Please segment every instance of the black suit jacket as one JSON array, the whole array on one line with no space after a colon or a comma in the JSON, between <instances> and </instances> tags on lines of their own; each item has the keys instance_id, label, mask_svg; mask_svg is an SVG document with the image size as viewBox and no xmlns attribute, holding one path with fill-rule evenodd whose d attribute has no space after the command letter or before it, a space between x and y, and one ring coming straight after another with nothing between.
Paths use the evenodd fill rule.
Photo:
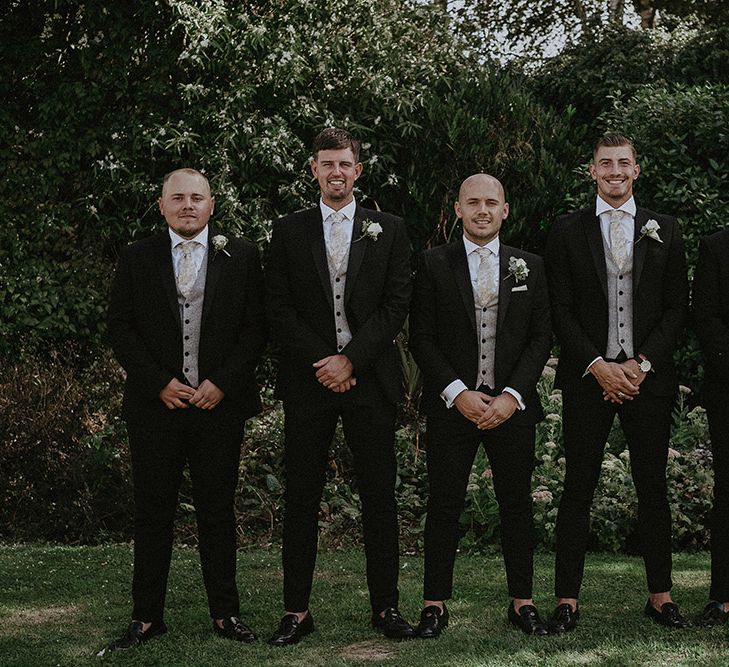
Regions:
<instances>
[{"instance_id":1,"label":"black suit jacket","mask_svg":"<svg viewBox=\"0 0 729 667\"><path fill-rule=\"evenodd\" d=\"M158 235L133 243L121 251L111 291L108 315L108 336L117 358L127 374L122 415L128 422L172 424L181 410L168 410L159 397L159 393L173 377L185 383L182 367L182 336L169 233L166 229ZM265 343L265 326L262 272L257 248L253 244L224 234L229 239L225 249L228 255L209 246L198 359L200 380L209 379L225 393L223 400L211 411L222 422L239 423L260 411L261 405L254 371ZM209 229L209 240L217 233Z\"/></svg>"},{"instance_id":2,"label":"black suit jacket","mask_svg":"<svg viewBox=\"0 0 729 667\"><path fill-rule=\"evenodd\" d=\"M312 364L324 357L337 354L333 298L327 262L321 213L319 206L284 217L274 222L267 268L267 308L271 330L282 351L275 395L283 399L325 400L335 394L318 384ZM374 387L394 404L402 398L402 380L398 354L394 341L405 320L411 293L410 276L409 243L403 221L397 217L357 206L350 251L343 305L353 338L342 351L352 363L359 393ZM361 227L364 220L380 223L383 231L376 240L361 237Z\"/></svg>"},{"instance_id":3,"label":"black suit jacket","mask_svg":"<svg viewBox=\"0 0 729 667\"><path fill-rule=\"evenodd\" d=\"M425 251L417 274L410 316L410 349L424 375L424 385L421 408L426 414L457 417L461 414L454 408L448 409L439 394L453 381L459 379L473 390L479 366L479 345L473 292L463 239ZM542 259L523 250L500 244L500 275L495 356L495 389L500 392L508 385L521 394L527 410L515 412L511 420L534 424L544 416L536 387L551 348L551 333L548 294ZM511 256L526 260L529 271L526 281L517 283L507 270Z\"/></svg>"},{"instance_id":4,"label":"black suit jacket","mask_svg":"<svg viewBox=\"0 0 729 667\"><path fill-rule=\"evenodd\" d=\"M578 389L586 368L597 357L606 353L608 329L607 270L599 219L592 207L559 218L549 234L545 256L552 309L553 326L561 347L555 385L564 389ZM633 256L633 341L635 355L642 354L651 361L654 371L640 389L659 395L672 395L678 386L672 357L686 321L689 291L684 247L677 219L641 208L636 208ZM651 218L659 222L661 243L646 236L640 239L640 230Z\"/></svg>"},{"instance_id":5,"label":"black suit jacket","mask_svg":"<svg viewBox=\"0 0 729 667\"><path fill-rule=\"evenodd\" d=\"M700 244L698 261L693 282L693 320L705 360L705 373L703 389L703 403L725 405L729 402L729 230L724 230L702 239Z\"/></svg>"}]
</instances>

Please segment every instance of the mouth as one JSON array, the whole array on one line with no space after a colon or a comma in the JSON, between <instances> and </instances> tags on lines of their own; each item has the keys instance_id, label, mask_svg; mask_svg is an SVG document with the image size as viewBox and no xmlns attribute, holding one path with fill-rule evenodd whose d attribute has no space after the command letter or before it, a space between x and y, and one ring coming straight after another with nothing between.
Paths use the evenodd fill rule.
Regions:
<instances>
[{"instance_id":1,"label":"mouth","mask_svg":"<svg viewBox=\"0 0 729 667\"><path fill-rule=\"evenodd\" d=\"M342 187L345 185L345 181L342 179L333 179L326 182L331 186L336 187Z\"/></svg>"},{"instance_id":2,"label":"mouth","mask_svg":"<svg viewBox=\"0 0 729 667\"><path fill-rule=\"evenodd\" d=\"M605 179L606 182L610 185L621 185L626 182L624 181L627 179L622 178L619 178L615 179Z\"/></svg>"}]
</instances>

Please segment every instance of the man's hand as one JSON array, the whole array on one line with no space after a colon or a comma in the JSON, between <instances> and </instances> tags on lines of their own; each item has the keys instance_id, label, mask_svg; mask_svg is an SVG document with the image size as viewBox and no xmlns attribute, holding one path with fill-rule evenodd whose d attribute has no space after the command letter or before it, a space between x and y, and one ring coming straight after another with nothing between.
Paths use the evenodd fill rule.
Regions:
<instances>
[{"instance_id":1,"label":"man's hand","mask_svg":"<svg viewBox=\"0 0 729 667\"><path fill-rule=\"evenodd\" d=\"M471 390L465 390L456 396L453 403L462 415L477 425L479 420L493 399L489 396L477 391Z\"/></svg>"},{"instance_id":2,"label":"man's hand","mask_svg":"<svg viewBox=\"0 0 729 667\"><path fill-rule=\"evenodd\" d=\"M339 354L326 357L314 363L313 367L317 369L316 374L316 378L323 386L334 391L347 391L352 385L347 386L344 383L352 378L353 367L349 359L345 355Z\"/></svg>"},{"instance_id":3,"label":"man's hand","mask_svg":"<svg viewBox=\"0 0 729 667\"><path fill-rule=\"evenodd\" d=\"M190 400L190 404L194 405L201 409L209 410L215 408L224 396L224 392L217 387L214 383L206 379L199 386Z\"/></svg>"},{"instance_id":4,"label":"man's hand","mask_svg":"<svg viewBox=\"0 0 729 667\"><path fill-rule=\"evenodd\" d=\"M174 377L162 390L158 395L168 409L172 410L177 409L185 409L189 407L188 402L195 394L195 390L191 387L182 383Z\"/></svg>"},{"instance_id":5,"label":"man's hand","mask_svg":"<svg viewBox=\"0 0 729 667\"><path fill-rule=\"evenodd\" d=\"M352 376L340 384L329 387L333 392L340 393L345 392L351 389L357 382L355 377Z\"/></svg>"},{"instance_id":6,"label":"man's hand","mask_svg":"<svg viewBox=\"0 0 729 667\"><path fill-rule=\"evenodd\" d=\"M627 375L634 376L632 383L638 388L647 376L647 374L642 371L638 362L634 359L629 359L619 365L625 370ZM632 400L632 397L623 396L622 398L617 392L609 393L605 391L603 393L605 399L617 404L622 404L626 400Z\"/></svg>"},{"instance_id":7,"label":"man's hand","mask_svg":"<svg viewBox=\"0 0 729 667\"><path fill-rule=\"evenodd\" d=\"M603 390L604 399L621 405L625 400L632 400L639 392L638 373L634 372L626 362L621 364L600 359L590 366L589 371L597 380Z\"/></svg>"},{"instance_id":8,"label":"man's hand","mask_svg":"<svg viewBox=\"0 0 729 667\"><path fill-rule=\"evenodd\" d=\"M509 419L514 413L518 407L517 399L511 394L507 392L503 392L499 395L492 398L488 408L483 414L477 423L478 428L484 430L495 428Z\"/></svg>"}]
</instances>

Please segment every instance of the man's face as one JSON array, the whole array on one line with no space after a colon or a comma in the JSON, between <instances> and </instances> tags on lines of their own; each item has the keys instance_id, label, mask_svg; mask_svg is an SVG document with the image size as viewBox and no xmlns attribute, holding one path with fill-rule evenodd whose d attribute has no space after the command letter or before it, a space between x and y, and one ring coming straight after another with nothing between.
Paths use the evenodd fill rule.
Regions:
<instances>
[{"instance_id":1,"label":"man's face","mask_svg":"<svg viewBox=\"0 0 729 667\"><path fill-rule=\"evenodd\" d=\"M362 173L362 164L355 161L354 155L350 147L343 149L334 149L320 150L317 155L310 163L312 173L317 180L320 188L322 199L326 205L338 211L352 200L354 183Z\"/></svg>"},{"instance_id":2,"label":"man's face","mask_svg":"<svg viewBox=\"0 0 729 667\"><path fill-rule=\"evenodd\" d=\"M468 177L463 183L459 193L459 198L455 205L455 210L458 217L462 219L464 234L467 239L480 246L484 246L491 241L498 235L503 220L508 217L509 205L505 201L503 189L497 180L482 174Z\"/></svg>"},{"instance_id":3,"label":"man's face","mask_svg":"<svg viewBox=\"0 0 729 667\"><path fill-rule=\"evenodd\" d=\"M214 201L212 197L206 180L198 175L181 172L174 172L164 186L162 196L159 201L160 210L170 228L182 237L189 239L194 238L207 224L214 210Z\"/></svg>"},{"instance_id":4,"label":"man's face","mask_svg":"<svg viewBox=\"0 0 729 667\"><path fill-rule=\"evenodd\" d=\"M600 146L589 169L591 176L596 183L598 193L602 199L615 208L619 207L632 196L633 183L637 178L640 172L640 167L636 163L630 145L623 146Z\"/></svg>"}]
</instances>

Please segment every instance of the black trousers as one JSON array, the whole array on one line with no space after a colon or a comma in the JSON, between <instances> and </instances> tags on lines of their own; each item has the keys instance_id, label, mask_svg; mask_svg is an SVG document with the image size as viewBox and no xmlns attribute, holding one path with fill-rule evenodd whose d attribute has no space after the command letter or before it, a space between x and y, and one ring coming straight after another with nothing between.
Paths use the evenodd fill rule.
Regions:
<instances>
[{"instance_id":1,"label":"black trousers","mask_svg":"<svg viewBox=\"0 0 729 667\"><path fill-rule=\"evenodd\" d=\"M394 450L395 407L378 395L361 402L359 386L342 394L332 394L321 401L308 403L284 400L285 424L285 457L286 481L283 537L284 609L293 612L302 612L308 609L317 551L319 509L328 465L330 448L338 420L341 416L345 439L351 451L362 507L362 517L366 562L366 574L372 610L378 612L398 604L398 577L399 559L397 511L394 493L396 474L396 460Z\"/></svg>"},{"instance_id":2,"label":"black trousers","mask_svg":"<svg viewBox=\"0 0 729 667\"><path fill-rule=\"evenodd\" d=\"M535 541L532 508L531 484L534 465L534 445L535 427L509 421L491 430L482 431L459 413L445 418L427 418L427 464L429 483L429 494L425 532L425 559L424 600L446 600L452 596L454 563L459 539L459 518L464 506L467 483L478 447L483 443L491 466L501 525L501 542L507 577L508 593L511 597L525 599L532 598L533 556Z\"/></svg>"},{"instance_id":3,"label":"black trousers","mask_svg":"<svg viewBox=\"0 0 729 667\"><path fill-rule=\"evenodd\" d=\"M711 578L710 599L719 602L729 602L729 399L706 406L712 445L714 476L714 501L711 519Z\"/></svg>"},{"instance_id":4,"label":"black trousers","mask_svg":"<svg viewBox=\"0 0 729 667\"><path fill-rule=\"evenodd\" d=\"M236 538L234 508L234 495L237 484L240 450L244 427L217 424L213 414L192 407L180 412L174 428L158 429L155 425L129 424L128 429L133 471L135 507L133 598L133 619L148 622L162 622L173 541L173 525L184 466L189 465L198 530L201 565L211 618L221 618L239 615L239 598L236 583Z\"/></svg>"},{"instance_id":5,"label":"black trousers","mask_svg":"<svg viewBox=\"0 0 729 667\"><path fill-rule=\"evenodd\" d=\"M645 379L638 397L619 406L603 399L601 388L592 376L587 376L579 390L563 392L563 428L566 462L566 478L558 513L556 532L557 541L555 591L557 597L575 598L579 596L589 535L589 515L594 492L599 481L605 446L615 415L618 415L629 449L632 476L638 497L638 527L640 548L644 561L649 592L654 593L669 591L672 587L671 516L667 496L666 469L674 397L650 395L648 384L651 377Z\"/></svg>"}]
</instances>

